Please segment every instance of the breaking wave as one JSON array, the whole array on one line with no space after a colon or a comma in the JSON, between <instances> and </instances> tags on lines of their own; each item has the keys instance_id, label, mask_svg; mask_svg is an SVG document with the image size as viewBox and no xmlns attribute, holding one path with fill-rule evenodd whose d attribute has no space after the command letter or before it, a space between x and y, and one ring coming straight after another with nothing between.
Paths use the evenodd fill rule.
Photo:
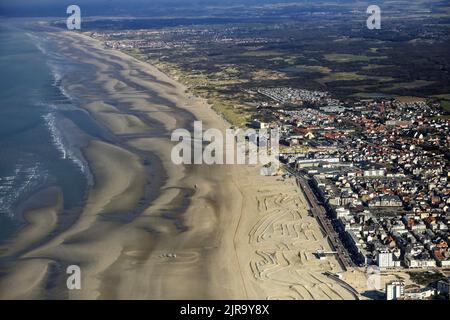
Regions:
<instances>
[{"instance_id":1,"label":"breaking wave","mask_svg":"<svg viewBox=\"0 0 450 320\"><path fill-rule=\"evenodd\" d=\"M40 185L42 181L47 177L47 172L41 168L41 164L35 161L32 166L28 161L22 159L22 160L17 163L12 174L4 177L0 177L0 212L4 213L12 218L14 214L13 210L14 206L19 200L22 195L27 193Z\"/></svg>"},{"instance_id":2,"label":"breaking wave","mask_svg":"<svg viewBox=\"0 0 450 320\"><path fill-rule=\"evenodd\" d=\"M55 113L51 112L44 115L43 114L43 118L48 129L50 133L53 143L57 149L60 153L62 159L68 159L72 161L80 170L83 174L87 174L87 169L82 159L80 159L70 147L68 147L61 130L60 129L57 124L57 121Z\"/></svg>"}]
</instances>

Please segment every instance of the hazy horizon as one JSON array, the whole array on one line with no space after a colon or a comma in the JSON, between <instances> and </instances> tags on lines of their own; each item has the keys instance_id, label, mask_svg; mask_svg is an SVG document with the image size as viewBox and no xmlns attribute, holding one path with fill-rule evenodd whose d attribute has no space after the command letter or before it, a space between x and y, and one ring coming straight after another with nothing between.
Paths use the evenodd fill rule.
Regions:
<instances>
[{"instance_id":1,"label":"hazy horizon","mask_svg":"<svg viewBox=\"0 0 450 320\"><path fill-rule=\"evenodd\" d=\"M208 10L212 8L225 8L235 6L255 6L275 4L304 4L311 8L323 4L339 6L341 4L354 2L356 7L367 5L371 1L335 0L225 0L131 0L127 1L119 0L80 0L76 1L70 0L45 0L37 2L30 0L18 0L14 2L3 0L0 3L0 17L51 17L64 16L66 7L73 4L78 5L82 8L83 16L145 16L186 15L203 15L211 13ZM378 4L389 2L388 0L377 1Z\"/></svg>"}]
</instances>

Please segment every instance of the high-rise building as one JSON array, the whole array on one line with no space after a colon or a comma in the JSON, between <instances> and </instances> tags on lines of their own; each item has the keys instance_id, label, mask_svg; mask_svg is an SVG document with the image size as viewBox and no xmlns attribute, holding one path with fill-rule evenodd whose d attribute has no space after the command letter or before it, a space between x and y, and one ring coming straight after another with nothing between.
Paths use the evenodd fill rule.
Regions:
<instances>
[{"instance_id":1,"label":"high-rise building","mask_svg":"<svg viewBox=\"0 0 450 320\"><path fill-rule=\"evenodd\" d=\"M394 267L393 258L393 253L389 251L379 251L377 254L377 263L379 268L381 269Z\"/></svg>"},{"instance_id":2,"label":"high-rise building","mask_svg":"<svg viewBox=\"0 0 450 320\"><path fill-rule=\"evenodd\" d=\"M400 298L404 297L405 291L405 286L404 282L399 281L395 281L390 283L386 284L386 299L389 300L396 300Z\"/></svg>"}]
</instances>

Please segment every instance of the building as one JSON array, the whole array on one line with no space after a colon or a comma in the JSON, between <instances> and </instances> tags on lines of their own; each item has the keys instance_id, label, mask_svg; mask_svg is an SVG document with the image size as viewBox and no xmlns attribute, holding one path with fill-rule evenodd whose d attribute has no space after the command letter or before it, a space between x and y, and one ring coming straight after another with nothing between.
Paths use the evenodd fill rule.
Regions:
<instances>
[{"instance_id":1,"label":"building","mask_svg":"<svg viewBox=\"0 0 450 320\"><path fill-rule=\"evenodd\" d=\"M432 298L436 294L436 290L431 288L425 288L423 289L418 291L414 291L405 293L405 299L414 300L423 300Z\"/></svg>"},{"instance_id":2,"label":"building","mask_svg":"<svg viewBox=\"0 0 450 320\"><path fill-rule=\"evenodd\" d=\"M398 196L389 195L385 195L381 197L380 198L380 202L382 207L401 207L404 205Z\"/></svg>"},{"instance_id":3,"label":"building","mask_svg":"<svg viewBox=\"0 0 450 320\"><path fill-rule=\"evenodd\" d=\"M384 250L377 252L377 258L376 256L378 268L383 269L400 267L400 262L399 260L395 260L394 257L393 253L387 250Z\"/></svg>"},{"instance_id":4,"label":"building","mask_svg":"<svg viewBox=\"0 0 450 320\"><path fill-rule=\"evenodd\" d=\"M364 170L363 174L365 178L366 177L381 177L385 176L386 172L387 171L383 168L378 169L374 168L369 168L371 169Z\"/></svg>"},{"instance_id":5,"label":"building","mask_svg":"<svg viewBox=\"0 0 450 320\"><path fill-rule=\"evenodd\" d=\"M381 251L377 253L377 264L380 269L384 268L388 268L392 267L393 263L393 256L392 252L386 251Z\"/></svg>"},{"instance_id":6,"label":"building","mask_svg":"<svg viewBox=\"0 0 450 320\"><path fill-rule=\"evenodd\" d=\"M397 300L405 297L405 286L404 282L399 281L395 281L390 283L386 284L386 299L389 300Z\"/></svg>"},{"instance_id":7,"label":"building","mask_svg":"<svg viewBox=\"0 0 450 320\"><path fill-rule=\"evenodd\" d=\"M430 258L419 258L411 257L413 256L407 254L404 258L405 265L409 268L435 268L436 266L436 261Z\"/></svg>"},{"instance_id":8,"label":"building","mask_svg":"<svg viewBox=\"0 0 450 320\"><path fill-rule=\"evenodd\" d=\"M328 105L319 108L322 112L329 113L338 113L345 112L346 110L346 108L342 106L338 105Z\"/></svg>"},{"instance_id":9,"label":"building","mask_svg":"<svg viewBox=\"0 0 450 320\"><path fill-rule=\"evenodd\" d=\"M402 202L398 196L388 195L384 195L380 197L377 197L369 202L369 207L402 207L403 203Z\"/></svg>"},{"instance_id":10,"label":"building","mask_svg":"<svg viewBox=\"0 0 450 320\"><path fill-rule=\"evenodd\" d=\"M337 207L335 210L336 218L338 218L345 217L350 215L350 211L347 209L343 207Z\"/></svg>"}]
</instances>

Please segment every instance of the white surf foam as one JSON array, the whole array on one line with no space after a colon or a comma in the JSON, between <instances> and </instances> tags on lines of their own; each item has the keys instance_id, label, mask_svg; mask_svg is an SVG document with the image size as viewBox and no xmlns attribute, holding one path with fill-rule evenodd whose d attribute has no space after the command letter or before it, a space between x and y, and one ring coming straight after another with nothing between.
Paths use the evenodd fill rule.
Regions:
<instances>
[{"instance_id":1,"label":"white surf foam","mask_svg":"<svg viewBox=\"0 0 450 320\"><path fill-rule=\"evenodd\" d=\"M0 177L0 212L6 213L9 217L13 217L14 213L12 209L22 195L33 189L40 184L40 181L48 174L42 170L39 162L35 162L31 165L23 160L20 160L16 165L13 171L13 175L2 177Z\"/></svg>"},{"instance_id":2,"label":"white surf foam","mask_svg":"<svg viewBox=\"0 0 450 320\"><path fill-rule=\"evenodd\" d=\"M78 167L83 174L86 174L86 168L82 160L77 157L75 153L67 145L64 140L64 137L61 131L58 127L56 117L54 113L51 112L44 115L43 114L43 118L50 133L53 143L57 149L60 153L61 159L65 159L70 160Z\"/></svg>"}]
</instances>

